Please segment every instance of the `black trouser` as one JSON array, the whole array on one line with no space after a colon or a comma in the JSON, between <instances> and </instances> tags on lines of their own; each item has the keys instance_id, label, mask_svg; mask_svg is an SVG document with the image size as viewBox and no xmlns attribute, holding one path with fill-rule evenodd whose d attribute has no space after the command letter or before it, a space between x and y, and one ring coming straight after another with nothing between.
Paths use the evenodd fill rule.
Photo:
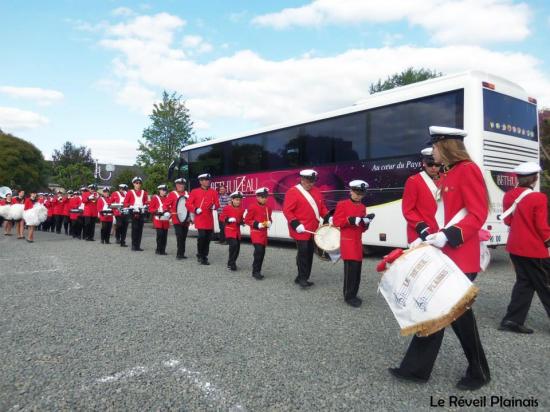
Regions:
<instances>
[{"instance_id":1,"label":"black trouser","mask_svg":"<svg viewBox=\"0 0 550 412\"><path fill-rule=\"evenodd\" d=\"M465 377L486 381L490 378L490 371L480 339L475 318L472 309L468 309L465 313L451 324L452 328L459 340L468 362L468 366ZM406 373L411 374L419 378L426 379L430 377L433 367L442 343L445 328L435 333L426 337L422 337L414 336L405 355L400 367ZM468 273L467 276L472 280L476 278L477 273Z\"/></svg>"},{"instance_id":2,"label":"black trouser","mask_svg":"<svg viewBox=\"0 0 550 412\"><path fill-rule=\"evenodd\" d=\"M201 259L207 259L209 252L209 248L211 237L213 230L199 229L198 228L197 249L197 257Z\"/></svg>"},{"instance_id":3,"label":"black trouser","mask_svg":"<svg viewBox=\"0 0 550 412\"><path fill-rule=\"evenodd\" d=\"M254 250L253 256L252 273L255 274L261 274L262 266L265 254L266 246L262 244L253 244Z\"/></svg>"},{"instance_id":4,"label":"black trouser","mask_svg":"<svg viewBox=\"0 0 550 412\"><path fill-rule=\"evenodd\" d=\"M132 249L137 250L135 249L140 249L141 242L144 223L144 215L140 214L135 214L132 216L131 229L132 245Z\"/></svg>"},{"instance_id":5,"label":"black trouser","mask_svg":"<svg viewBox=\"0 0 550 412\"><path fill-rule=\"evenodd\" d=\"M297 280L308 280L310 276L311 272L314 252L314 242L312 238L308 240L296 240L297 248L297 253L296 262L298 271Z\"/></svg>"},{"instance_id":6,"label":"black trouser","mask_svg":"<svg viewBox=\"0 0 550 412\"><path fill-rule=\"evenodd\" d=\"M54 216L55 224L55 232L60 235L63 222L64 216L62 215L56 215Z\"/></svg>"},{"instance_id":7,"label":"black trouser","mask_svg":"<svg viewBox=\"0 0 550 412\"><path fill-rule=\"evenodd\" d=\"M109 243L110 241L110 234L112 227L112 221L102 221L101 226L101 241L105 243Z\"/></svg>"},{"instance_id":8,"label":"black trouser","mask_svg":"<svg viewBox=\"0 0 550 412\"><path fill-rule=\"evenodd\" d=\"M70 232L70 226L71 222L69 218L69 216L64 216L63 219L63 226L65 235L68 235Z\"/></svg>"},{"instance_id":9,"label":"black trouser","mask_svg":"<svg viewBox=\"0 0 550 412\"><path fill-rule=\"evenodd\" d=\"M156 231L156 245L157 243L156 252L158 253L162 253L162 254L166 253L166 249L168 236L168 229L163 229L157 228Z\"/></svg>"},{"instance_id":10,"label":"black trouser","mask_svg":"<svg viewBox=\"0 0 550 412\"><path fill-rule=\"evenodd\" d=\"M344 277L343 294L346 301L357 297L361 279L361 275L362 261L344 260Z\"/></svg>"},{"instance_id":11,"label":"black trouser","mask_svg":"<svg viewBox=\"0 0 550 412\"><path fill-rule=\"evenodd\" d=\"M177 243L177 253L176 257L181 257L185 256L186 244L186 240L189 228L189 224L174 224L174 229L176 237Z\"/></svg>"},{"instance_id":12,"label":"black trouser","mask_svg":"<svg viewBox=\"0 0 550 412\"><path fill-rule=\"evenodd\" d=\"M120 216L116 216L116 224L115 235L117 242L118 242L123 245L125 244L126 237L127 233L128 223L128 216L124 215L118 215Z\"/></svg>"},{"instance_id":13,"label":"black trouser","mask_svg":"<svg viewBox=\"0 0 550 412\"><path fill-rule=\"evenodd\" d=\"M55 220L54 216L48 216L45 222L44 223L44 229L47 233L49 231L54 232L55 228Z\"/></svg>"},{"instance_id":14,"label":"black trouser","mask_svg":"<svg viewBox=\"0 0 550 412\"><path fill-rule=\"evenodd\" d=\"M83 238L87 240L93 240L95 236L95 229L96 219L95 217L85 216L84 221Z\"/></svg>"},{"instance_id":15,"label":"black trouser","mask_svg":"<svg viewBox=\"0 0 550 412\"><path fill-rule=\"evenodd\" d=\"M73 238L76 238L80 239L82 238L83 224L83 218L82 216L78 216L77 218L72 221L72 226L71 224Z\"/></svg>"},{"instance_id":16,"label":"black trouser","mask_svg":"<svg viewBox=\"0 0 550 412\"><path fill-rule=\"evenodd\" d=\"M236 261L239 255L240 251L240 240L235 238L227 238L226 240L229 246L229 250L228 265L229 267L236 265Z\"/></svg>"},{"instance_id":17,"label":"black trouser","mask_svg":"<svg viewBox=\"0 0 550 412\"><path fill-rule=\"evenodd\" d=\"M220 232L219 235L219 242L224 242L226 241L225 232L225 222L219 221Z\"/></svg>"},{"instance_id":18,"label":"black trouser","mask_svg":"<svg viewBox=\"0 0 550 412\"><path fill-rule=\"evenodd\" d=\"M523 325L526 319L535 292L536 292L547 314L550 318L550 258L531 258L510 254L510 257L514 266L516 274L516 282L513 288L510 302L508 306L506 315L504 316L503 321L511 321Z\"/></svg>"}]
</instances>

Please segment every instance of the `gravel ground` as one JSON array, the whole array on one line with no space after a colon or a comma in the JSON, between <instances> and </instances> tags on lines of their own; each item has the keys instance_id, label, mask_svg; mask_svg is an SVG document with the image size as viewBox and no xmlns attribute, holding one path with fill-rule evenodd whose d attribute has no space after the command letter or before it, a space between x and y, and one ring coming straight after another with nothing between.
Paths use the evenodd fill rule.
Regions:
<instances>
[{"instance_id":1,"label":"gravel ground","mask_svg":"<svg viewBox=\"0 0 550 412\"><path fill-rule=\"evenodd\" d=\"M170 231L168 256L155 256L153 231L146 228L143 242L144 252L138 253L112 245L70 240L66 236L37 232L35 244L2 236L0 242L0 342L2 365L0 372L0 410L226 410L230 411L299 410L428 410L431 397L443 399L448 407L449 396L463 396L470 400L485 396L502 396L509 399L537 399L539 409L550 410L548 371L550 364L550 323L537 297L534 301L527 324L536 330L529 336L501 332L496 329L507 305L515 275L504 251L496 251L489 271L479 276L480 296L474 307L493 377L491 384L476 393L462 393L453 388L467 367L460 346L451 330L447 333L430 382L422 385L397 382L390 377L386 368L398 365L410 339L399 335L397 324L381 295L375 293L379 276L374 271L378 258L365 258L360 294L365 302L360 309L352 309L342 302L342 263L334 265L315 259L312 279L317 284L306 292L294 286L295 252L292 246L277 245L268 249L264 266L265 281L259 282L250 277L252 246L247 243L242 244L239 272L226 271L227 247L212 243L209 267L199 266L194 259L175 261L175 238ZM195 256L196 240L188 239L188 256Z\"/></svg>"}]
</instances>

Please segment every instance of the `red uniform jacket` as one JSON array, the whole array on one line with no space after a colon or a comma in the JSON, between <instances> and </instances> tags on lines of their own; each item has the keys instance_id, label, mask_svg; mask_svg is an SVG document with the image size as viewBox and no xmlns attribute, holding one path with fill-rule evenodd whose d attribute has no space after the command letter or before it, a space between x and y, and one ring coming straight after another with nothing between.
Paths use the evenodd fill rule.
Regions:
<instances>
[{"instance_id":1,"label":"red uniform jacket","mask_svg":"<svg viewBox=\"0 0 550 412\"><path fill-rule=\"evenodd\" d=\"M363 258L362 233L367 230L367 226L362 221L359 226L350 222L350 217L354 222L356 217L363 218L367 213L367 209L362 202L356 202L350 199L346 199L337 203L336 209L333 218L333 224L340 228L340 252L343 260L351 260L361 262Z\"/></svg>"},{"instance_id":2,"label":"red uniform jacket","mask_svg":"<svg viewBox=\"0 0 550 412\"><path fill-rule=\"evenodd\" d=\"M534 192L525 196L518 204L513 214L510 215L504 219L504 223L510 227L510 230L506 249L509 253L520 256L534 258L548 258L550 255L545 243L550 241L550 227L548 223L547 200L546 196L542 193L538 192ZM522 187L516 187L506 193L503 199L503 210L507 210L512 205L514 201L526 188Z\"/></svg>"},{"instance_id":3,"label":"red uniform jacket","mask_svg":"<svg viewBox=\"0 0 550 412\"><path fill-rule=\"evenodd\" d=\"M202 209L202 214L195 214L194 222L196 229L213 230L214 228L213 210L219 208L219 201L217 192L213 189L209 188L205 190L201 188L194 188L191 192L189 197L186 202L186 207L190 212L195 213L198 208Z\"/></svg>"},{"instance_id":4,"label":"red uniform jacket","mask_svg":"<svg viewBox=\"0 0 550 412\"><path fill-rule=\"evenodd\" d=\"M147 205L148 203L148 196L147 192L143 190L138 191L131 189L133 190L129 190L125 197L123 204L125 208L127 208L133 206L139 205L139 199L141 199L142 205L143 206Z\"/></svg>"},{"instance_id":5,"label":"red uniform jacket","mask_svg":"<svg viewBox=\"0 0 550 412\"><path fill-rule=\"evenodd\" d=\"M70 200L68 197L64 197L65 203L64 201L63 209L63 213L61 213L65 216L69 216L70 214L70 201L72 198L72 196Z\"/></svg>"},{"instance_id":6,"label":"red uniform jacket","mask_svg":"<svg viewBox=\"0 0 550 412\"><path fill-rule=\"evenodd\" d=\"M24 204L24 210L28 210L33 208L36 201L33 202L30 198L26 198Z\"/></svg>"},{"instance_id":7,"label":"red uniform jacket","mask_svg":"<svg viewBox=\"0 0 550 412\"><path fill-rule=\"evenodd\" d=\"M96 192L92 193L93 192L84 192L82 195L82 202L84 205L83 217L97 217L97 201L100 195Z\"/></svg>"},{"instance_id":8,"label":"red uniform jacket","mask_svg":"<svg viewBox=\"0 0 550 412\"><path fill-rule=\"evenodd\" d=\"M245 222L250 228L250 232L251 240L253 244L260 244L266 246L268 238L268 229L265 227L260 229L258 226L259 223L263 223L267 221L272 222L272 217L271 219L272 212L271 208L267 204L261 205L256 202L248 206L247 212L245 218Z\"/></svg>"},{"instance_id":9,"label":"red uniform jacket","mask_svg":"<svg viewBox=\"0 0 550 412\"><path fill-rule=\"evenodd\" d=\"M460 161L441 177L441 190L444 209L444 217L445 225L463 208L467 209L467 214L461 221L447 229L443 229L448 239L447 245L441 250L451 258L464 273L476 273L480 271L480 246L479 231L485 223L488 213L488 204L487 191L480 168L471 161Z\"/></svg>"},{"instance_id":10,"label":"red uniform jacket","mask_svg":"<svg viewBox=\"0 0 550 412\"><path fill-rule=\"evenodd\" d=\"M402 201L402 212L407 222L407 237L409 244L419 237L421 231L427 227L430 234L436 233L439 229L435 217L437 209L437 204L431 192L421 175L418 173L408 178L405 185Z\"/></svg>"},{"instance_id":11,"label":"red uniform jacket","mask_svg":"<svg viewBox=\"0 0 550 412\"><path fill-rule=\"evenodd\" d=\"M125 193L120 193L120 191L117 191L112 193L110 199L110 203L123 204L124 204ZM114 216L120 216L121 214L120 210L118 209L113 209L113 212Z\"/></svg>"},{"instance_id":12,"label":"red uniform jacket","mask_svg":"<svg viewBox=\"0 0 550 412\"><path fill-rule=\"evenodd\" d=\"M285 196L283 207L283 213L288 222L289 232L291 237L296 240L309 240L313 235L307 232L301 233L296 233L295 228L300 224L304 224L306 230L315 231L319 228L319 222L311 206L304 196L296 187L292 187L288 191ZM315 186L308 192L313 198L318 208L321 219L328 214L328 210L325 205L321 192Z\"/></svg>"},{"instance_id":13,"label":"red uniform jacket","mask_svg":"<svg viewBox=\"0 0 550 412\"><path fill-rule=\"evenodd\" d=\"M53 207L53 214L56 215L63 215L64 208L66 199L62 195L60 200L58 197L59 196L55 196L52 201Z\"/></svg>"},{"instance_id":14,"label":"red uniform jacket","mask_svg":"<svg viewBox=\"0 0 550 412\"><path fill-rule=\"evenodd\" d=\"M149 204L149 211L153 217L152 219L154 228L159 229L169 229L169 220L161 220L160 217L155 214L158 212L164 212L168 211L166 207L167 201L167 197L160 197L160 195L153 195L151 200Z\"/></svg>"},{"instance_id":15,"label":"red uniform jacket","mask_svg":"<svg viewBox=\"0 0 550 412\"><path fill-rule=\"evenodd\" d=\"M106 198L102 196L97 200L97 215L100 221L103 222L112 222L113 220L113 216L112 214L106 215L99 213L106 208L108 208L111 202L110 203L110 198Z\"/></svg>"},{"instance_id":16,"label":"red uniform jacket","mask_svg":"<svg viewBox=\"0 0 550 412\"><path fill-rule=\"evenodd\" d=\"M47 199L44 204L47 209L47 215L48 217L52 217L54 214L54 205L53 200L55 200L51 197Z\"/></svg>"},{"instance_id":17,"label":"red uniform jacket","mask_svg":"<svg viewBox=\"0 0 550 412\"><path fill-rule=\"evenodd\" d=\"M69 209L79 209L82 203L82 199L81 196L74 196L70 199L69 204ZM69 216L71 220L75 220L79 218L78 217L82 215L81 213L70 213Z\"/></svg>"},{"instance_id":18,"label":"red uniform jacket","mask_svg":"<svg viewBox=\"0 0 550 412\"><path fill-rule=\"evenodd\" d=\"M172 191L167 195L166 200L166 206L165 210L170 212L172 217L172 223L175 225L181 223L177 215L177 208L176 210L178 199L183 196L187 199L189 196L188 192L186 191L179 193L176 191ZM189 225L189 221L185 222L184 221L184 225Z\"/></svg>"},{"instance_id":19,"label":"red uniform jacket","mask_svg":"<svg viewBox=\"0 0 550 412\"><path fill-rule=\"evenodd\" d=\"M230 238L239 239L241 238L240 226L243 222L244 209L240 206L235 208L231 203L223 208L222 213L222 221L225 222L225 234L226 238ZM230 218L234 218L237 220L231 223L227 221Z\"/></svg>"}]
</instances>

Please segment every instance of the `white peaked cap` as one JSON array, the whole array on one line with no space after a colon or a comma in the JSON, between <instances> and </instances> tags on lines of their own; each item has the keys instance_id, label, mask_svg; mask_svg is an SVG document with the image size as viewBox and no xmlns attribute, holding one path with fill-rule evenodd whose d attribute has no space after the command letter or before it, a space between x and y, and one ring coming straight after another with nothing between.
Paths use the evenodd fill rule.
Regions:
<instances>
[{"instance_id":1,"label":"white peaked cap","mask_svg":"<svg viewBox=\"0 0 550 412\"><path fill-rule=\"evenodd\" d=\"M318 173L315 170L311 169L304 169L306 170L301 170L299 174L303 177L316 177Z\"/></svg>"},{"instance_id":2,"label":"white peaked cap","mask_svg":"<svg viewBox=\"0 0 550 412\"><path fill-rule=\"evenodd\" d=\"M232 198L240 198L244 197L243 193L239 191L236 191L230 194L231 199Z\"/></svg>"},{"instance_id":3,"label":"white peaked cap","mask_svg":"<svg viewBox=\"0 0 550 412\"><path fill-rule=\"evenodd\" d=\"M138 181L143 182L142 178L138 176L137 176L132 179L132 183L134 183Z\"/></svg>"},{"instance_id":4,"label":"white peaked cap","mask_svg":"<svg viewBox=\"0 0 550 412\"><path fill-rule=\"evenodd\" d=\"M467 136L467 132L461 129L447 127L437 126L430 126L429 128L429 132L431 136L437 135L444 136L455 136L459 138L463 138Z\"/></svg>"},{"instance_id":5,"label":"white peaked cap","mask_svg":"<svg viewBox=\"0 0 550 412\"><path fill-rule=\"evenodd\" d=\"M518 175L522 175L525 176L537 173L541 171L542 170L539 164L538 164L534 162L525 162L515 167L513 171L515 173Z\"/></svg>"},{"instance_id":6,"label":"white peaked cap","mask_svg":"<svg viewBox=\"0 0 550 412\"><path fill-rule=\"evenodd\" d=\"M200 174L198 177L198 179L211 179L211 175L208 173L203 173L205 174Z\"/></svg>"},{"instance_id":7,"label":"white peaked cap","mask_svg":"<svg viewBox=\"0 0 550 412\"><path fill-rule=\"evenodd\" d=\"M354 180L350 182L349 183L349 187L352 189L358 190L365 191L369 186L367 182L363 180Z\"/></svg>"},{"instance_id":8,"label":"white peaked cap","mask_svg":"<svg viewBox=\"0 0 550 412\"><path fill-rule=\"evenodd\" d=\"M267 194L269 191L267 187L262 187L258 189L255 192L256 195Z\"/></svg>"},{"instance_id":9,"label":"white peaked cap","mask_svg":"<svg viewBox=\"0 0 550 412\"><path fill-rule=\"evenodd\" d=\"M426 156L426 157L433 156L433 149L432 147L428 147L421 150L421 155Z\"/></svg>"}]
</instances>

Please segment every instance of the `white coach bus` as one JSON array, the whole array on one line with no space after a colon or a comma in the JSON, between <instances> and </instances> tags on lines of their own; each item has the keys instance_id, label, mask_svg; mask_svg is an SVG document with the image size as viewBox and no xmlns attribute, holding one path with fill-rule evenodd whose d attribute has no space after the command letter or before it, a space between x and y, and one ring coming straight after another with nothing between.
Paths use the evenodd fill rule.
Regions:
<instances>
[{"instance_id":1,"label":"white coach bus","mask_svg":"<svg viewBox=\"0 0 550 412\"><path fill-rule=\"evenodd\" d=\"M338 201L348 196L347 183L353 179L365 179L370 186L365 202L369 212L376 213L376 218L362 238L365 245L396 247L406 246L406 224L401 212L401 201L405 179L421 170L419 151L427 145L429 125L437 125L465 129L468 133L465 143L470 154L483 171L490 198L490 214L485 226L492 234L490 245L506 244L508 229L495 217L502 212L501 202L504 192L514 187L516 182L511 170L521 162L539 160L537 103L521 87L503 78L477 71L441 77L375 94L352 106L299 121L226 138L222 138L190 145L181 150L180 159L171 166L170 174L187 178L193 188L198 185L196 176L207 171L213 175L212 187L225 185L228 191L241 190L246 194L245 205L254 199L254 190L265 185L273 195L269 200L274 212L270 238L289 238L287 224L281 210L286 191L298 182L298 170L312 167L319 172L318 186L323 193L328 208L333 209Z\"/></svg>"}]
</instances>

